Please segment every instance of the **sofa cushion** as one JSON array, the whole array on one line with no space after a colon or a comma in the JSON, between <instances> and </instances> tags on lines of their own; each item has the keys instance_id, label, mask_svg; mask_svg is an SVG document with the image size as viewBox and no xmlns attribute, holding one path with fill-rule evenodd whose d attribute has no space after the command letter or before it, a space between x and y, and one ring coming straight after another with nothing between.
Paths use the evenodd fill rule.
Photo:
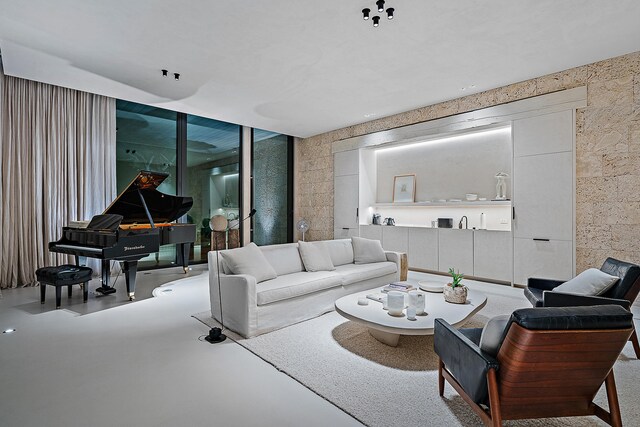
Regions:
<instances>
[{"instance_id":1,"label":"sofa cushion","mask_svg":"<svg viewBox=\"0 0 640 427\"><path fill-rule=\"evenodd\" d=\"M379 240L374 240L357 237L352 237L353 250L354 254L354 260L355 264L373 263L386 261L386 256Z\"/></svg>"},{"instance_id":2,"label":"sofa cushion","mask_svg":"<svg viewBox=\"0 0 640 427\"><path fill-rule=\"evenodd\" d=\"M317 272L299 272L277 277L277 278L263 282L257 287L257 305L260 306L328 289L341 286L341 277L334 272L321 271Z\"/></svg>"},{"instance_id":3,"label":"sofa cushion","mask_svg":"<svg viewBox=\"0 0 640 427\"><path fill-rule=\"evenodd\" d=\"M397 265L392 262L386 261L381 263L359 264L347 264L336 267L335 272L339 274L342 280L342 284L346 286L351 284L397 272Z\"/></svg>"},{"instance_id":4,"label":"sofa cushion","mask_svg":"<svg viewBox=\"0 0 640 427\"><path fill-rule=\"evenodd\" d=\"M255 277L256 282L260 282L278 277L276 273L256 244L252 242L248 245L244 247L222 251L220 253L225 263L225 266L234 274L246 274Z\"/></svg>"},{"instance_id":5,"label":"sofa cushion","mask_svg":"<svg viewBox=\"0 0 640 427\"><path fill-rule=\"evenodd\" d=\"M353 246L350 239L339 239L335 240L329 240L325 242L329 249L330 255L334 266L338 266L346 264L353 264L354 260Z\"/></svg>"},{"instance_id":6,"label":"sofa cushion","mask_svg":"<svg viewBox=\"0 0 640 427\"><path fill-rule=\"evenodd\" d=\"M312 242L308 242L298 241L299 251L306 271L310 272L323 271L329 271L336 270L332 262L328 247L326 245L324 241Z\"/></svg>"},{"instance_id":7,"label":"sofa cushion","mask_svg":"<svg viewBox=\"0 0 640 427\"><path fill-rule=\"evenodd\" d=\"M558 292L579 294L593 296L600 295L604 293L616 283L617 283L620 277L610 275L595 268L590 268L582 272L572 279L554 288L553 291Z\"/></svg>"},{"instance_id":8,"label":"sofa cushion","mask_svg":"<svg viewBox=\"0 0 640 427\"><path fill-rule=\"evenodd\" d=\"M262 252L269 263L274 269L278 276L298 272L304 271L302 260L296 243L269 245L259 247Z\"/></svg>"}]
</instances>

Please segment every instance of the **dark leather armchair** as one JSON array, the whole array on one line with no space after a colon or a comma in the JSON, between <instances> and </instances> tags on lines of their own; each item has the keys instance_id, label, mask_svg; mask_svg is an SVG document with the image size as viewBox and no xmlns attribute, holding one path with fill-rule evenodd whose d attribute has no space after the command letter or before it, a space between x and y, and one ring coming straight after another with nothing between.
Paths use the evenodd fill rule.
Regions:
<instances>
[{"instance_id":1,"label":"dark leather armchair","mask_svg":"<svg viewBox=\"0 0 640 427\"><path fill-rule=\"evenodd\" d=\"M605 305L614 304L619 305L629 310L640 292L640 266L612 258L607 258L600 270L608 274L620 277L619 281L604 294L599 296L587 296L557 292L550 292L556 287L565 282L556 280L535 278L528 278L528 287L524 289L524 294L534 307L560 307ZM636 357L640 359L640 345L635 330L630 339L633 345Z\"/></svg>"},{"instance_id":2,"label":"dark leather armchair","mask_svg":"<svg viewBox=\"0 0 640 427\"><path fill-rule=\"evenodd\" d=\"M613 365L633 330L632 314L619 306L605 306L519 309L513 313L502 336L502 342L495 357L479 348L481 329L456 329L442 319L435 320L434 347L439 357L439 394L443 395L446 379L488 426L501 426L503 419L519 419L594 415L613 426L622 426L613 370ZM603 382L606 386L609 412L592 401Z\"/></svg>"}]
</instances>

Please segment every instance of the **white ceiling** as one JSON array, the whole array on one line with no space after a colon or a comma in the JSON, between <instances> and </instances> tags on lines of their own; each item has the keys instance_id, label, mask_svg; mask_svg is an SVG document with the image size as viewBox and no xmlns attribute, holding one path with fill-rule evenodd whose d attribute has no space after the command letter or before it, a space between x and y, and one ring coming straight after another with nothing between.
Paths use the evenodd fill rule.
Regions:
<instances>
[{"instance_id":1,"label":"white ceiling","mask_svg":"<svg viewBox=\"0 0 640 427\"><path fill-rule=\"evenodd\" d=\"M0 48L6 74L83 90L244 125L305 137L631 52L640 50L640 1L636 0L519 0L387 0L386 6L396 8L395 20L382 19L379 28L373 28L370 21L363 21L360 12L365 6L375 10L374 0L324 0L320 1L262 0L166 0L144 1L118 0L0 0ZM179 82L161 76L161 68L182 74Z\"/></svg>"}]
</instances>

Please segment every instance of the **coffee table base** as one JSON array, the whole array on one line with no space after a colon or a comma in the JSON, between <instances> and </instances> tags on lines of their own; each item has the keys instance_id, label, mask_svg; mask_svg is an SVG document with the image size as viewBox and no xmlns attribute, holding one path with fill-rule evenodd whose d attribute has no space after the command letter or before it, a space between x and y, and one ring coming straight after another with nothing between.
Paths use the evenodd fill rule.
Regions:
<instances>
[{"instance_id":1,"label":"coffee table base","mask_svg":"<svg viewBox=\"0 0 640 427\"><path fill-rule=\"evenodd\" d=\"M371 328L369 328L369 333L377 340L389 346L396 347L399 341L400 334L390 333Z\"/></svg>"}]
</instances>

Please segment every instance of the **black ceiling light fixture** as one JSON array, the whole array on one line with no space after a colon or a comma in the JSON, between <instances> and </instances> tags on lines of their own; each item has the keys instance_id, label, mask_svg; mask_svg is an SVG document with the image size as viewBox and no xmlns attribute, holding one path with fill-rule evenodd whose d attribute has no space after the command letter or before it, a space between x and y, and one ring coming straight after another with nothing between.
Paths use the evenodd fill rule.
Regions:
<instances>
[{"instance_id":1,"label":"black ceiling light fixture","mask_svg":"<svg viewBox=\"0 0 640 427\"><path fill-rule=\"evenodd\" d=\"M163 77L167 77L168 75L168 70L164 69L160 70L162 71L162 75Z\"/></svg>"},{"instance_id":2,"label":"black ceiling light fixture","mask_svg":"<svg viewBox=\"0 0 640 427\"><path fill-rule=\"evenodd\" d=\"M378 27L380 24L380 16L376 15L371 17L371 9L367 8L362 9L362 14L363 20L367 21L367 20L371 19L374 27ZM376 10L381 13L385 12L385 0L378 0L375 2L376 6ZM387 19L391 21L394 17L395 10L392 6L386 9Z\"/></svg>"},{"instance_id":3,"label":"black ceiling light fixture","mask_svg":"<svg viewBox=\"0 0 640 427\"><path fill-rule=\"evenodd\" d=\"M174 74L174 78L176 81L180 79L180 74L178 73L172 73Z\"/></svg>"}]
</instances>

